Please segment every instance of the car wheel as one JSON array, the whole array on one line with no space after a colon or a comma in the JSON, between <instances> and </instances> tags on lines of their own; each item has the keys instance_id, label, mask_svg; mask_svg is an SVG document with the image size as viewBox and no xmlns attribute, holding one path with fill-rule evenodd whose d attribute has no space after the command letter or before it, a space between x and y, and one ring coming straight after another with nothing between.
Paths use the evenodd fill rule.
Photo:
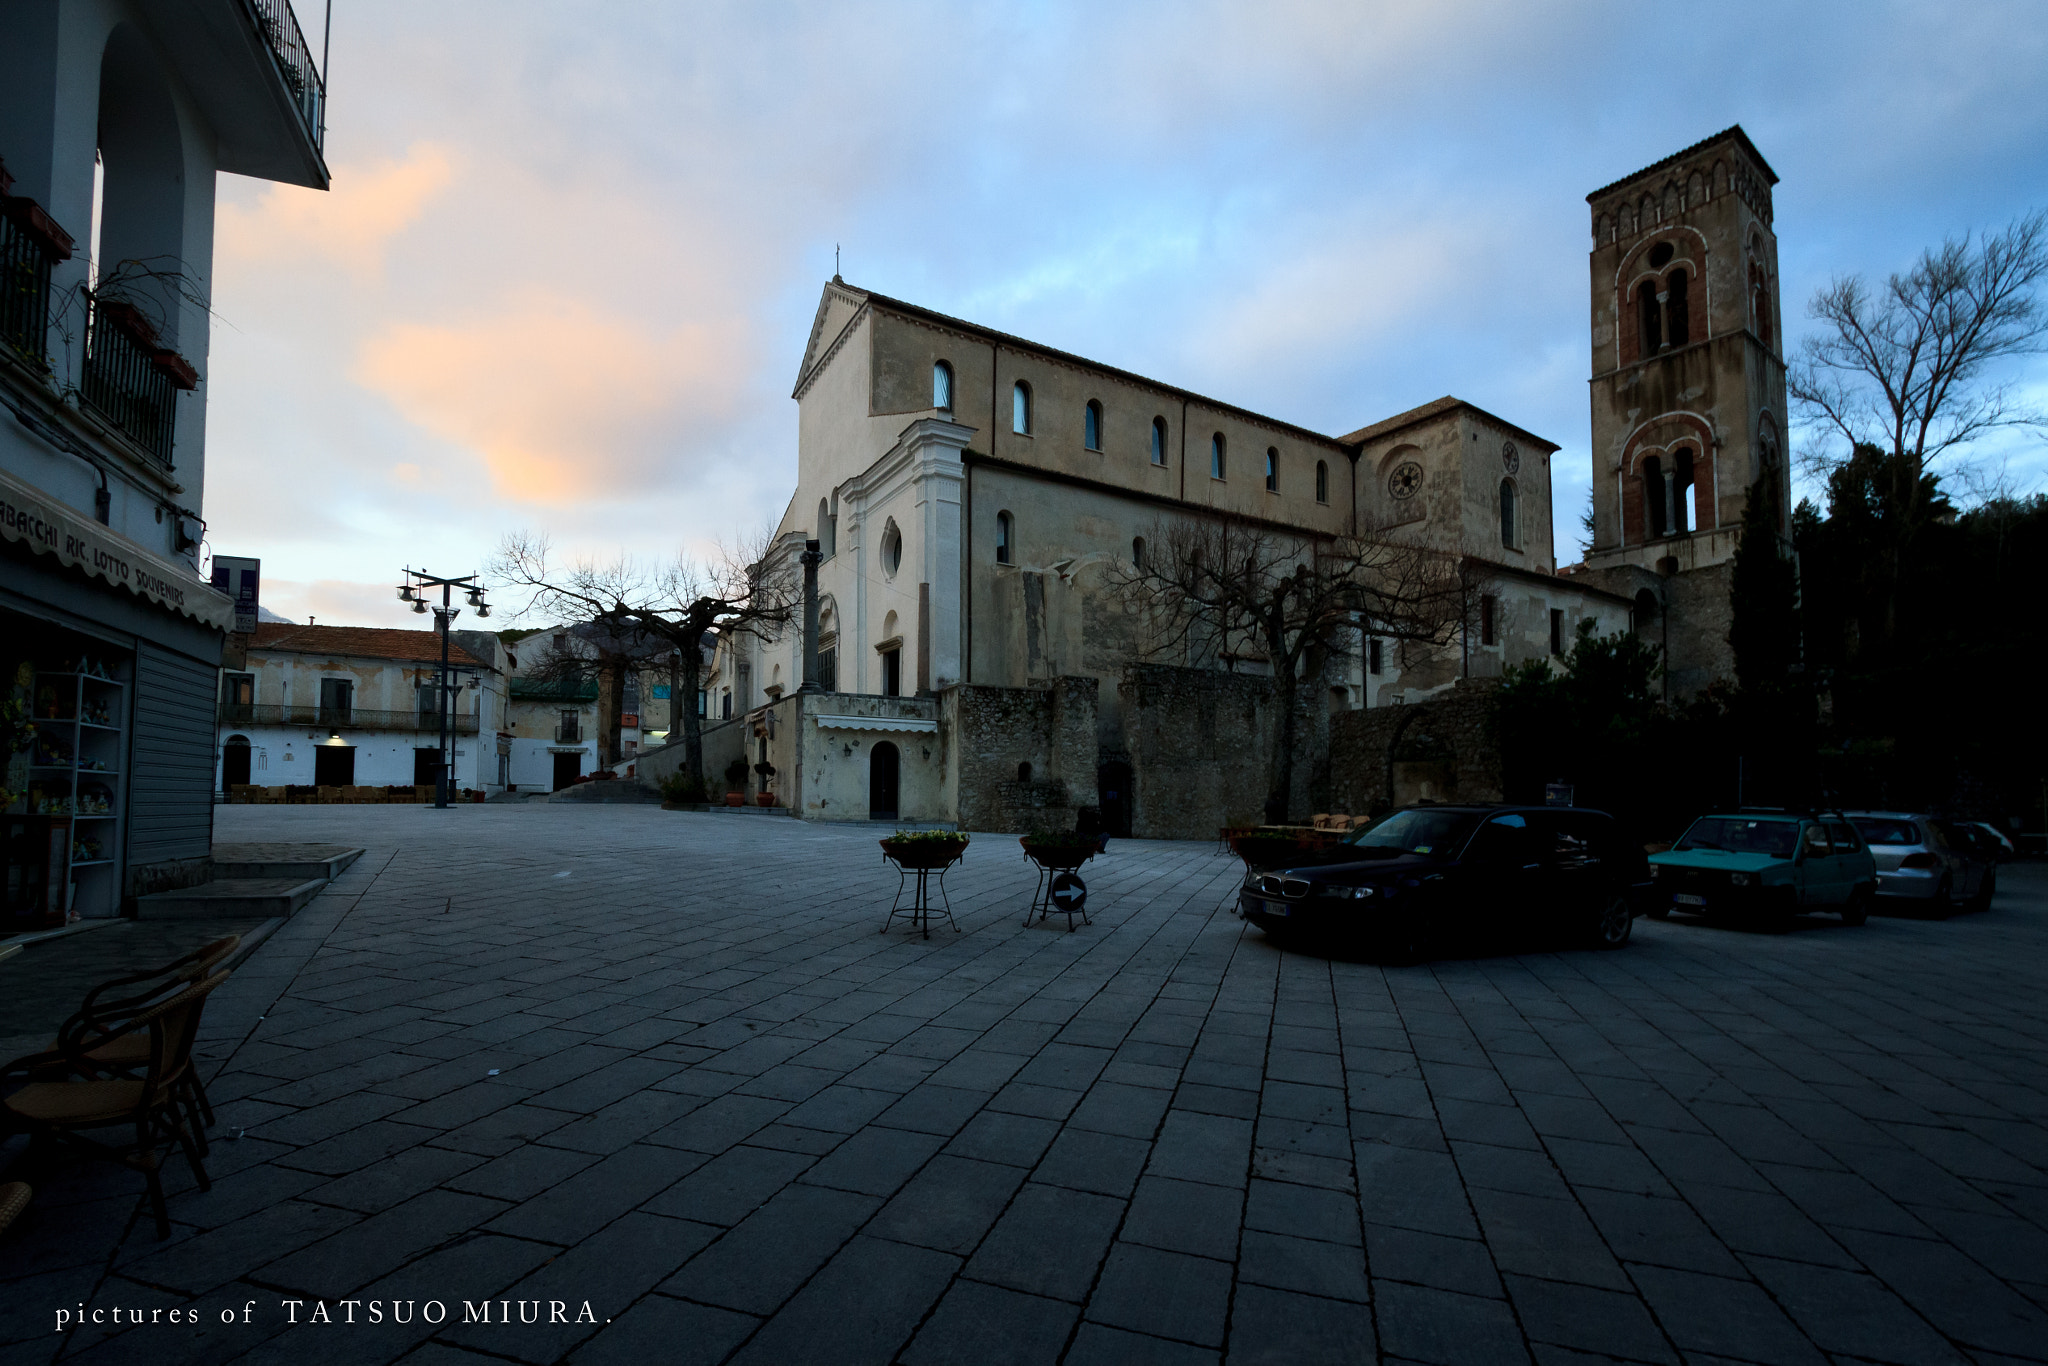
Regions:
<instances>
[{"instance_id":1,"label":"car wheel","mask_svg":"<svg viewBox=\"0 0 2048 1366\"><path fill-rule=\"evenodd\" d=\"M1872 891L1869 887L1860 886L1854 889L1849 900L1845 903L1841 912L1841 917L1844 923L1851 926L1862 926L1867 920L1873 895Z\"/></svg>"},{"instance_id":2,"label":"car wheel","mask_svg":"<svg viewBox=\"0 0 2048 1366\"><path fill-rule=\"evenodd\" d=\"M1618 949L1626 945L1631 937L1634 914L1625 896L1614 894L1606 904L1596 924L1593 937L1596 946L1603 949Z\"/></svg>"},{"instance_id":3,"label":"car wheel","mask_svg":"<svg viewBox=\"0 0 2048 1366\"><path fill-rule=\"evenodd\" d=\"M1997 868L1993 866L1985 869L1978 893L1972 902L1973 908L1980 911L1989 909L1996 892Z\"/></svg>"}]
</instances>

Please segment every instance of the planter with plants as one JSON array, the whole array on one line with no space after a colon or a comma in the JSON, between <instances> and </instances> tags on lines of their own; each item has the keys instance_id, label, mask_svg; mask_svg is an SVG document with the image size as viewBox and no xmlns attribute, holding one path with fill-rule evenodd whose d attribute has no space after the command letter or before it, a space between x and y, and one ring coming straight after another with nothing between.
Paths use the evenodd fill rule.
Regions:
<instances>
[{"instance_id":1,"label":"planter with plants","mask_svg":"<svg viewBox=\"0 0 2048 1366\"><path fill-rule=\"evenodd\" d=\"M1020 843L1026 856L1041 868L1050 871L1072 871L1103 850L1105 837L1098 834L1086 834L1076 831L1037 830L1020 837Z\"/></svg>"},{"instance_id":2,"label":"planter with plants","mask_svg":"<svg viewBox=\"0 0 2048 1366\"><path fill-rule=\"evenodd\" d=\"M696 774L679 771L660 781L659 786L663 799L663 808L670 810L702 810L708 803L708 796L704 782Z\"/></svg>"},{"instance_id":3,"label":"planter with plants","mask_svg":"<svg viewBox=\"0 0 2048 1366\"><path fill-rule=\"evenodd\" d=\"M727 787L725 804L732 807L739 807L745 804L744 786L747 780L748 766L744 757L736 757L724 770Z\"/></svg>"},{"instance_id":4,"label":"planter with plants","mask_svg":"<svg viewBox=\"0 0 2048 1366\"><path fill-rule=\"evenodd\" d=\"M1248 873L1329 862L1342 855L1343 837L1340 833L1302 828L1255 828L1231 832L1228 836L1230 847L1244 861Z\"/></svg>"},{"instance_id":5,"label":"planter with plants","mask_svg":"<svg viewBox=\"0 0 2048 1366\"><path fill-rule=\"evenodd\" d=\"M769 784L777 770L772 766L764 761L754 765L753 771L762 777L763 790L756 795L756 803L761 807L771 807L777 804L772 791L768 790Z\"/></svg>"},{"instance_id":6,"label":"planter with plants","mask_svg":"<svg viewBox=\"0 0 2048 1366\"><path fill-rule=\"evenodd\" d=\"M938 830L922 831L899 830L880 842L884 855L903 869L944 869L960 859L970 840L965 833Z\"/></svg>"}]
</instances>

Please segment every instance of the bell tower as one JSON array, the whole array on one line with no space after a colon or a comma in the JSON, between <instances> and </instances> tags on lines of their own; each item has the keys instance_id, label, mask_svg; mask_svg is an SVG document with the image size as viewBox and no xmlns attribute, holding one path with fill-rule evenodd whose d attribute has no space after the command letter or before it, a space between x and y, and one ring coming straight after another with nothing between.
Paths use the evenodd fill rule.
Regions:
<instances>
[{"instance_id":1,"label":"bell tower","mask_svg":"<svg viewBox=\"0 0 2048 1366\"><path fill-rule=\"evenodd\" d=\"M1673 690L1692 691L1733 672L1727 632L1727 579L1749 497L1760 496L1781 536L1789 536L1790 482L1785 439L1786 394L1772 191L1778 177L1737 125L1588 195L1593 242L1590 257L1591 422L1594 543L1586 557L1586 571L1639 601L1637 628L1660 615Z\"/></svg>"}]
</instances>

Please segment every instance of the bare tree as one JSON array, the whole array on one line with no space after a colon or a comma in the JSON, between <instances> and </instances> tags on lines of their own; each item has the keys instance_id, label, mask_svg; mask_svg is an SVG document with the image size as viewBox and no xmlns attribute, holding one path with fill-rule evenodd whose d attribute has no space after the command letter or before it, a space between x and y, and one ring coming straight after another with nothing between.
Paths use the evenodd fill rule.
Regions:
<instances>
[{"instance_id":1,"label":"bare tree","mask_svg":"<svg viewBox=\"0 0 2048 1366\"><path fill-rule=\"evenodd\" d=\"M1274 678L1279 706L1273 771L1265 805L1268 821L1285 821L1291 805L1296 750L1310 690L1303 685L1322 677L1330 662L1352 655L1366 634L1439 649L1459 639L1476 601L1483 569L1460 558L1384 534L1326 537L1288 532L1242 518L1222 515L1203 519L1178 519L1156 525L1137 561L1122 567L1113 580L1145 620L1146 655L1191 664L1264 663Z\"/></svg>"},{"instance_id":2,"label":"bare tree","mask_svg":"<svg viewBox=\"0 0 2048 1366\"><path fill-rule=\"evenodd\" d=\"M1950 239L1874 291L1858 276L1839 277L1815 293L1807 312L1820 327L1806 338L1788 375L1788 388L1805 422L1846 440L1849 454L1868 446L1888 457L1885 496L1898 536L1886 552L1887 635L1894 622L1897 576L1905 544L1919 520L1929 468L1986 433L2003 428L2044 426L2044 416L1991 374L2000 363L2041 351L2048 342L2048 317L2035 298L2037 287L2048 270L2048 211L2036 211L1973 244L1970 238ZM1808 461L1819 472L1830 470L1846 456L1830 456L1824 447Z\"/></svg>"},{"instance_id":3,"label":"bare tree","mask_svg":"<svg viewBox=\"0 0 2048 1366\"><path fill-rule=\"evenodd\" d=\"M586 560L551 565L547 538L518 532L506 538L489 571L495 582L530 595L523 612L590 624L625 663L638 660L641 667L666 666L670 675L671 733L679 725L685 745L684 771L702 782L702 738L695 702L700 690L705 642L720 636L749 635L770 639L798 615L800 600L795 574L786 566L770 566L766 534L707 563L683 557L652 567L623 556L605 565Z\"/></svg>"}]
</instances>

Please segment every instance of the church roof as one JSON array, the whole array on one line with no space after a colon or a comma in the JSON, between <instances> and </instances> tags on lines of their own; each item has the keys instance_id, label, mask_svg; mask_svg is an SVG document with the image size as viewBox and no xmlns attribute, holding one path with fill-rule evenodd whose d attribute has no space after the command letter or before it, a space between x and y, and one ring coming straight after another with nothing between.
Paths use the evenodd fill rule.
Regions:
<instances>
[{"instance_id":1,"label":"church roof","mask_svg":"<svg viewBox=\"0 0 2048 1366\"><path fill-rule=\"evenodd\" d=\"M1360 429L1340 438L1342 445L1358 446L1460 410L1471 413L1549 452L1561 449L1557 444L1457 397L1448 395Z\"/></svg>"},{"instance_id":2,"label":"church roof","mask_svg":"<svg viewBox=\"0 0 2048 1366\"><path fill-rule=\"evenodd\" d=\"M1772 184L1778 183L1779 178L1762 156L1739 124L1732 126L1588 194L1586 198L1589 203L1642 177L1668 168L1723 140L1733 139L1757 165Z\"/></svg>"}]
</instances>

